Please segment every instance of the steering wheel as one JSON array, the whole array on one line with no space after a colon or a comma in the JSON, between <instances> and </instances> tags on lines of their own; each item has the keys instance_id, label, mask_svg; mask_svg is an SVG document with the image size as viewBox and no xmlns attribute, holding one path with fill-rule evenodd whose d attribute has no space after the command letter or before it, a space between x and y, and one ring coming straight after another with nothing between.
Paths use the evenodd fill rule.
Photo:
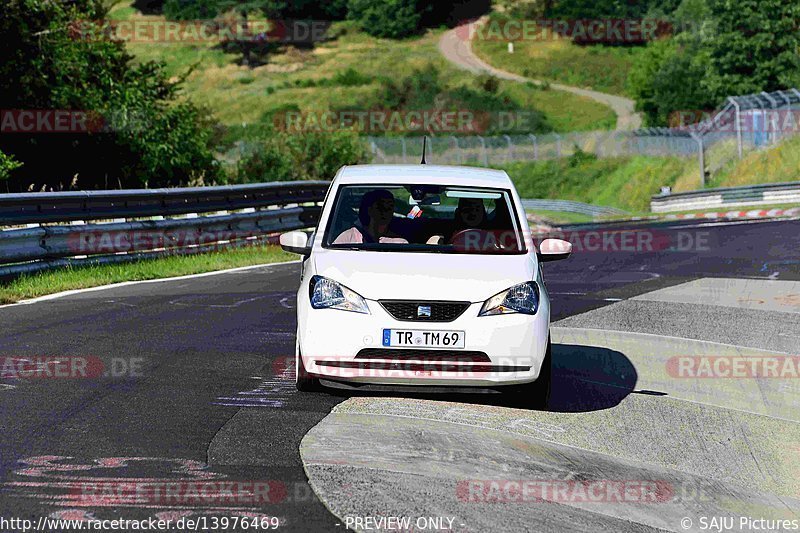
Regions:
<instances>
[{"instance_id":1,"label":"steering wheel","mask_svg":"<svg viewBox=\"0 0 800 533\"><path fill-rule=\"evenodd\" d=\"M467 250L471 248L475 248L485 250L487 246L487 237L490 233L485 230L473 228L467 228L469 229L460 230L451 237L450 244L462 249ZM501 248L496 240L492 240L490 245L493 250L500 250Z\"/></svg>"}]
</instances>

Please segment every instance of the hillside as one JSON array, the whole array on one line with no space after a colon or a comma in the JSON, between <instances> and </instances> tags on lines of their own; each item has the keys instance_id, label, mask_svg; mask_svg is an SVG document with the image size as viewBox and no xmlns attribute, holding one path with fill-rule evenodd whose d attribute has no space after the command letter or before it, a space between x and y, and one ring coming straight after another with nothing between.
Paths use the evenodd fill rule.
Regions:
<instances>
[{"instance_id":1,"label":"hillside","mask_svg":"<svg viewBox=\"0 0 800 533\"><path fill-rule=\"evenodd\" d=\"M584 154L565 159L548 161L521 162L502 166L513 179L522 197L533 198L554 198L579 201L592 204L612 206L636 213L648 213L650 196L658 193L661 186L670 186L675 193L700 189L697 162L696 158L658 157L632 157L599 159ZM723 187L800 180L800 135L769 149L750 153L741 160L735 159L711 176L706 187Z\"/></svg>"},{"instance_id":2,"label":"hillside","mask_svg":"<svg viewBox=\"0 0 800 533\"><path fill-rule=\"evenodd\" d=\"M503 37L513 36L513 31L492 31L492 27L502 28L510 21L504 17L495 15L489 19L485 30L476 32L472 42L474 51L483 59L495 67L530 78L576 86L623 96L630 96L627 87L628 74L636 58L644 52L644 48L637 46L609 46L599 45L583 46L574 44L571 40L554 36L538 39L517 39L513 41L514 47L513 53L509 53L508 48L509 39Z\"/></svg>"},{"instance_id":3,"label":"hillside","mask_svg":"<svg viewBox=\"0 0 800 533\"><path fill-rule=\"evenodd\" d=\"M191 70L185 82L184 94L197 103L208 107L219 121L228 126L259 123L273 112L288 109L311 112L339 109L373 109L385 106L381 98L387 80L398 80L430 65L436 69L446 89L476 86L478 76L453 68L439 55L436 45L444 30L432 30L419 37L396 40L374 38L359 31L347 22L334 23L329 33L331 39L312 48L285 47L270 55L266 64L253 67L238 64L239 57L212 44L179 43L128 43L127 48L139 61L154 60L165 61L169 72L178 77ZM511 82L499 81L498 93L511 100L513 110L538 110L543 116L547 131L564 131L611 128L615 120L613 112L604 106L585 98ZM120 6L112 13L113 17L160 21L163 17L142 15L130 6ZM430 106L436 105L431 94Z\"/></svg>"}]
</instances>

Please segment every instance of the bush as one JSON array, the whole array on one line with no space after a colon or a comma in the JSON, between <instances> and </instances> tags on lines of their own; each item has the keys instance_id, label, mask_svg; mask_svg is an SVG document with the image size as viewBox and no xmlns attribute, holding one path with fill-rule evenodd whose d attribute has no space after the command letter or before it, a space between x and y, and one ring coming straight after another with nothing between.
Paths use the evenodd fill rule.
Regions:
<instances>
[{"instance_id":1,"label":"bush","mask_svg":"<svg viewBox=\"0 0 800 533\"><path fill-rule=\"evenodd\" d=\"M15 160L13 156L10 156L0 151L0 180L6 180L9 176L12 171L22 166L22 164Z\"/></svg>"},{"instance_id":2,"label":"bush","mask_svg":"<svg viewBox=\"0 0 800 533\"><path fill-rule=\"evenodd\" d=\"M348 86L356 86L367 85L373 82L372 78L357 71L351 67L346 70L337 72L331 80L331 85Z\"/></svg>"},{"instance_id":3,"label":"bush","mask_svg":"<svg viewBox=\"0 0 800 533\"><path fill-rule=\"evenodd\" d=\"M285 133L276 133L263 142L258 144L256 149L242 159L237 166L238 182L253 182L286 181L299 180L331 180L342 165L365 163L368 159L368 153L364 142L355 133L348 131L310 132L297 135Z\"/></svg>"},{"instance_id":4,"label":"bush","mask_svg":"<svg viewBox=\"0 0 800 533\"><path fill-rule=\"evenodd\" d=\"M204 19L212 18L227 11L235 10L240 13L253 13L258 12L267 18L282 19L298 19L341 20L345 18L347 13L347 0L330 0L322 3L317 0L293 0L289 2L282 0L165 0L163 4L163 13L167 18L175 20ZM157 4L157 0L137 0L138 3L149 1Z\"/></svg>"},{"instance_id":5,"label":"bush","mask_svg":"<svg viewBox=\"0 0 800 533\"><path fill-rule=\"evenodd\" d=\"M372 36L395 39L409 36L417 33L420 28L421 18L423 14L419 8L417 0L348 0L348 18L357 22L360 28Z\"/></svg>"},{"instance_id":6,"label":"bush","mask_svg":"<svg viewBox=\"0 0 800 533\"><path fill-rule=\"evenodd\" d=\"M400 80L382 79L383 87L377 101L390 110L415 110L468 111L474 114L476 125L480 132L488 134L509 133L526 133L550 131L551 127L547 124L545 116L534 108L520 109L518 104L500 89L500 83L497 78L490 76L479 77L472 85L462 85L452 88L446 87L440 77L437 69L430 64L421 69L416 69L408 76ZM524 124L517 120L510 122L516 111L524 112L517 117L524 118Z\"/></svg>"},{"instance_id":7,"label":"bush","mask_svg":"<svg viewBox=\"0 0 800 533\"><path fill-rule=\"evenodd\" d=\"M173 20L185 20L208 19L213 18L219 14L221 6L220 0L165 0L162 7L162 11L166 18Z\"/></svg>"},{"instance_id":8,"label":"bush","mask_svg":"<svg viewBox=\"0 0 800 533\"><path fill-rule=\"evenodd\" d=\"M241 183L278 181L288 181L300 179L295 169L293 158L282 139L275 137L270 137L249 154L241 159L237 166L237 180Z\"/></svg>"},{"instance_id":9,"label":"bush","mask_svg":"<svg viewBox=\"0 0 800 533\"><path fill-rule=\"evenodd\" d=\"M414 69L411 75L398 81L391 79L383 79L384 85L379 100L390 109L396 110L403 109L422 109L431 105L436 97L443 92L443 87L439 79L439 72L431 63L422 69Z\"/></svg>"},{"instance_id":10,"label":"bush","mask_svg":"<svg viewBox=\"0 0 800 533\"><path fill-rule=\"evenodd\" d=\"M491 94L495 94L498 92L500 84L498 79L494 76L486 74L482 74L475 81L476 85L479 89L483 91Z\"/></svg>"}]
</instances>

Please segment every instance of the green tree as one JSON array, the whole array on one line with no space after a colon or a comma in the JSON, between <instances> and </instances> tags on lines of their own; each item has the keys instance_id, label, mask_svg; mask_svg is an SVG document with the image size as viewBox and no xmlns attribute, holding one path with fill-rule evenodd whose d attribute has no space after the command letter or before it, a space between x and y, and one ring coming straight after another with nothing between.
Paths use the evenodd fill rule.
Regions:
<instances>
[{"instance_id":1,"label":"green tree","mask_svg":"<svg viewBox=\"0 0 800 533\"><path fill-rule=\"evenodd\" d=\"M789 88L800 84L800 2L785 0L708 0L716 31L710 34L705 43L708 53L708 74L704 83L705 88L718 100L730 95L738 95Z\"/></svg>"},{"instance_id":2,"label":"green tree","mask_svg":"<svg viewBox=\"0 0 800 533\"><path fill-rule=\"evenodd\" d=\"M629 73L628 86L637 103L637 110L643 113L646 126L667 126L674 112L708 110L715 108L718 103L702 86L706 72L706 56L696 38L689 39L657 41L649 45L645 53L640 56Z\"/></svg>"},{"instance_id":3,"label":"green tree","mask_svg":"<svg viewBox=\"0 0 800 533\"><path fill-rule=\"evenodd\" d=\"M101 26L87 21L104 19L106 13L101 0L76 0L70 3L41 0L11 0L6 3L0 25L0 109L69 110L85 112L100 118L94 123L99 127L88 132L52 133L46 132L9 134L0 137L0 147L25 165L12 173L9 184L16 189L67 188L77 174L79 187L87 189L121 185L127 187L180 185L199 178L213 182L218 172L211 147L213 133L208 115L180 97L180 82L169 81L161 64L150 62L134 66L122 43L106 39Z\"/></svg>"}]
</instances>

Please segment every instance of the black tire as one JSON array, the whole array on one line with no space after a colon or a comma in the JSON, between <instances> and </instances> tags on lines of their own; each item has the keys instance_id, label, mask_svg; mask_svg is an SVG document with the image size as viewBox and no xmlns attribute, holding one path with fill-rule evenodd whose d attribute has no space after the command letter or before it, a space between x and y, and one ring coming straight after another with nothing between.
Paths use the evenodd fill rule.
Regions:
<instances>
[{"instance_id":1,"label":"black tire","mask_svg":"<svg viewBox=\"0 0 800 533\"><path fill-rule=\"evenodd\" d=\"M551 342L548 336L546 352L540 371L539 377L533 382L515 387L510 391L516 403L523 406L541 410L547 410L549 406L551 389L552 373L552 365Z\"/></svg>"},{"instance_id":2,"label":"black tire","mask_svg":"<svg viewBox=\"0 0 800 533\"><path fill-rule=\"evenodd\" d=\"M296 389L301 392L313 392L320 391L322 388L319 379L314 377L308 373L304 365L302 357L298 349L296 352Z\"/></svg>"}]
</instances>

